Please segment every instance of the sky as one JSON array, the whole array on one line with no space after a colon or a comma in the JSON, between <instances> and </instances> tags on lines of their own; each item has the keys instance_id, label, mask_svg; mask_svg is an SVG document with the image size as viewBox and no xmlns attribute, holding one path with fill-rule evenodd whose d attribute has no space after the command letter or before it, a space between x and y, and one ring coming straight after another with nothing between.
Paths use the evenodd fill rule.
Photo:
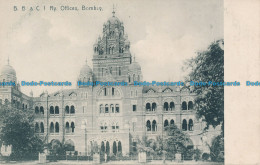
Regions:
<instances>
[{"instance_id":1,"label":"sky","mask_svg":"<svg viewBox=\"0 0 260 165\"><path fill-rule=\"evenodd\" d=\"M0 66L6 65L8 57L10 58L10 64L16 71L18 81L71 81L74 85L70 88L76 88L76 83L81 67L85 64L85 60L88 59L88 63L92 68L93 45L100 35L101 37L103 24L112 16L113 6L114 3L116 15L124 24L125 30L131 43L130 51L136 58L142 68L143 80L150 81L178 81L183 80L184 73L181 69L185 60L189 59L196 56L196 52L204 50L215 40L224 38L224 33L223 16L224 12L223 1L219 0L196 0L192 1L184 0L141 0L122 1L108 0L100 1L88 0L83 1L79 0L54 1L50 0L14 0L12 1L0 2L0 18L1 22L0 27ZM32 89L34 96L38 96L47 89L49 93L59 90L61 87L22 87L22 91L28 95ZM60 11L60 6L76 6L81 9L81 5L101 7L103 11ZM21 11L21 6L30 7L34 7L39 6L40 11ZM48 10L50 6L54 6L58 8L56 12ZM19 11L12 11L16 5ZM44 5L47 9L46 11L42 10ZM65 89L70 87L63 87Z\"/></svg>"}]
</instances>

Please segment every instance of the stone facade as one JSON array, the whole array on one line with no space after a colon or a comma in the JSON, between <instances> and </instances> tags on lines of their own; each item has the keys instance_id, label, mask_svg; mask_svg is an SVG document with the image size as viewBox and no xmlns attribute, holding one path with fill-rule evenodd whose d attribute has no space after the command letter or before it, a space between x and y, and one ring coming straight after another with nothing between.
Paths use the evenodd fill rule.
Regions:
<instances>
[{"instance_id":1,"label":"stone facade","mask_svg":"<svg viewBox=\"0 0 260 165\"><path fill-rule=\"evenodd\" d=\"M82 68L78 77L78 81L85 82L107 81L118 82L124 81L128 83L128 86L92 86L86 87L80 86L76 89L61 90L50 94L46 92L37 97L33 97L32 93L28 97L20 91L19 86L11 87L4 87L0 88L0 98L3 103L10 103L17 108L26 109L31 109L35 114L35 132L47 143L53 142L53 140L58 140L62 143L68 143L74 146L74 149L82 154L90 154L96 144L100 149L110 153L117 153L122 151L123 155L136 150L136 141L144 136L154 139L158 136L163 136L165 133L164 127L171 124L174 124L185 132L190 135L194 147L205 150L204 138L202 132L206 124L200 120L196 119L196 112L193 107L195 94L190 92L189 87L181 87L175 86L171 87L137 86L132 85L134 81L142 81L143 77L141 67L135 60L130 51L130 41L125 33L123 23L114 14L103 26L103 34L93 46L93 70L88 66L87 62ZM16 81L16 71L8 64L2 70L0 77L3 81Z\"/></svg>"}]
</instances>

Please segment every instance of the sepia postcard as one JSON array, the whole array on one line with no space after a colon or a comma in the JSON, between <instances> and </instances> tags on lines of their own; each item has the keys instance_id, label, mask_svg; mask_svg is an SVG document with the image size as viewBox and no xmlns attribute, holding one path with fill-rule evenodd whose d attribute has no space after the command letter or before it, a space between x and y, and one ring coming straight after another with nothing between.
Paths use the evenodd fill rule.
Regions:
<instances>
[{"instance_id":1,"label":"sepia postcard","mask_svg":"<svg viewBox=\"0 0 260 165\"><path fill-rule=\"evenodd\" d=\"M247 1L219 0L163 0L123 0L15 0L0 2L0 119L0 164L200 164L210 165L233 164L259 164L260 128L259 100L260 94L260 53L259 49L260 31L260 1L254 0Z\"/></svg>"}]
</instances>

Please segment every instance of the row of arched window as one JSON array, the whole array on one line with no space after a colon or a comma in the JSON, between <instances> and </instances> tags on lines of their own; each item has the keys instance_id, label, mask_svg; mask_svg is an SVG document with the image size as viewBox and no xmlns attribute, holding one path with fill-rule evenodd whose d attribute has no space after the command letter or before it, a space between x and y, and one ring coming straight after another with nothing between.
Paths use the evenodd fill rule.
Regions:
<instances>
[{"instance_id":1,"label":"row of arched window","mask_svg":"<svg viewBox=\"0 0 260 165\"><path fill-rule=\"evenodd\" d=\"M186 119L185 118L182 122L182 130L185 131L193 131L193 120L191 119L189 119L188 123ZM146 130L149 132L150 131L154 132L157 131L157 124L156 120L153 120L151 124L151 122L149 119L146 123ZM173 125L174 125L174 121L173 119L169 121L169 120L166 119L164 122L164 128L165 130L168 126Z\"/></svg>"},{"instance_id":2,"label":"row of arched window","mask_svg":"<svg viewBox=\"0 0 260 165\"><path fill-rule=\"evenodd\" d=\"M119 132L119 124L117 123L113 123L112 127L110 128L112 128L112 132ZM107 132L108 131L108 127L106 123L105 124L101 124L101 127L100 125L101 132Z\"/></svg>"},{"instance_id":3,"label":"row of arched window","mask_svg":"<svg viewBox=\"0 0 260 165\"><path fill-rule=\"evenodd\" d=\"M119 113L120 111L119 104L114 104L116 105L112 104L108 105L109 104L105 104L105 107L102 103L99 107L100 107L100 113Z\"/></svg>"},{"instance_id":4,"label":"row of arched window","mask_svg":"<svg viewBox=\"0 0 260 165\"><path fill-rule=\"evenodd\" d=\"M65 113L68 114L75 114L75 107L73 105L69 106L67 105L65 108ZM59 114L59 106L55 106L54 108L54 106L50 106L50 114ZM36 106L35 109L35 114L44 114L44 110L43 106Z\"/></svg>"},{"instance_id":5,"label":"row of arched window","mask_svg":"<svg viewBox=\"0 0 260 165\"><path fill-rule=\"evenodd\" d=\"M151 105L151 103L146 103L146 111L156 111L157 107L157 105L154 101Z\"/></svg>"},{"instance_id":6,"label":"row of arched window","mask_svg":"<svg viewBox=\"0 0 260 165\"><path fill-rule=\"evenodd\" d=\"M165 102L164 101L164 105L163 107L164 111L170 111L175 110L175 106L174 102L169 102L171 103ZM182 110L192 110L193 108L193 103L194 102L190 101L188 103L188 106L186 101L183 101L182 104ZM154 101L151 105L151 103L146 103L146 111L156 111L157 107L157 105Z\"/></svg>"},{"instance_id":7,"label":"row of arched window","mask_svg":"<svg viewBox=\"0 0 260 165\"><path fill-rule=\"evenodd\" d=\"M71 124L68 122L66 122L65 127L65 132L68 133L74 133L75 129L75 125L74 122L71 122Z\"/></svg>"},{"instance_id":8,"label":"row of arched window","mask_svg":"<svg viewBox=\"0 0 260 165\"><path fill-rule=\"evenodd\" d=\"M172 120L174 119L170 120L170 122L166 119L164 122L164 129L165 129L169 126L175 125L174 124L174 120Z\"/></svg>"},{"instance_id":9,"label":"row of arched window","mask_svg":"<svg viewBox=\"0 0 260 165\"><path fill-rule=\"evenodd\" d=\"M128 83L136 81L140 81L140 75L137 75L137 77L134 73L131 77L129 74L128 78L128 82L130 82Z\"/></svg>"},{"instance_id":10,"label":"row of arched window","mask_svg":"<svg viewBox=\"0 0 260 165\"><path fill-rule=\"evenodd\" d=\"M182 110L192 110L193 108L193 102L191 101L188 102L188 107L187 105L187 102L185 101L183 101L182 104Z\"/></svg>"},{"instance_id":11,"label":"row of arched window","mask_svg":"<svg viewBox=\"0 0 260 165\"><path fill-rule=\"evenodd\" d=\"M35 133L44 133L44 125L42 121L40 124L37 122L35 124L35 129L34 127Z\"/></svg>"},{"instance_id":12,"label":"row of arched window","mask_svg":"<svg viewBox=\"0 0 260 165\"><path fill-rule=\"evenodd\" d=\"M57 121L54 126L54 122L51 122L50 125L50 133L59 133L59 124Z\"/></svg>"},{"instance_id":13,"label":"row of arched window","mask_svg":"<svg viewBox=\"0 0 260 165\"><path fill-rule=\"evenodd\" d=\"M75 107L73 105L69 106L67 106L69 105L65 106L65 113L68 114L75 114Z\"/></svg>"},{"instance_id":14,"label":"row of arched window","mask_svg":"<svg viewBox=\"0 0 260 165\"><path fill-rule=\"evenodd\" d=\"M184 119L182 123L182 130L185 131L190 130L188 131L193 131L193 120L191 119L189 119L188 124L186 119Z\"/></svg>"},{"instance_id":15,"label":"row of arched window","mask_svg":"<svg viewBox=\"0 0 260 165\"><path fill-rule=\"evenodd\" d=\"M43 106L40 106L40 109L37 105L35 108L35 114L44 114L44 110Z\"/></svg>"},{"instance_id":16,"label":"row of arched window","mask_svg":"<svg viewBox=\"0 0 260 165\"><path fill-rule=\"evenodd\" d=\"M121 141L118 141L118 144L115 140L113 143L113 148L112 150L115 155L119 152L119 153L122 152L122 146ZM108 141L107 140L106 145L104 141L102 141L101 144L101 152L108 154L110 154L110 145Z\"/></svg>"},{"instance_id":17,"label":"row of arched window","mask_svg":"<svg viewBox=\"0 0 260 165\"><path fill-rule=\"evenodd\" d=\"M156 132L157 130L157 123L154 119L152 122L152 124L150 120L149 119L146 123L146 127L148 132L153 131L151 132Z\"/></svg>"}]
</instances>

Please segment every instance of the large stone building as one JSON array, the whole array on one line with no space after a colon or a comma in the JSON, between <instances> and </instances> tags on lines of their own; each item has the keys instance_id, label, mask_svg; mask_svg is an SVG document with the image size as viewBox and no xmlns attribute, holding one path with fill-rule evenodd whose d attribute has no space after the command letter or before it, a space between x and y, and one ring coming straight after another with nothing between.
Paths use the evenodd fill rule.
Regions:
<instances>
[{"instance_id":1,"label":"large stone building","mask_svg":"<svg viewBox=\"0 0 260 165\"><path fill-rule=\"evenodd\" d=\"M19 86L11 87L0 87L0 98L2 103L10 103L14 106L21 109L32 109L35 114L35 132L41 136L45 143L50 143L54 140L73 145L75 150L83 154L89 154L96 144L104 152L115 153L122 152L124 155L132 151L136 151L137 140L145 136L154 139L165 134L165 127L171 124L174 124L192 137L192 146L205 150L203 143L203 136L202 132L205 126L202 121L196 119L196 113L193 108L194 102L194 93L191 93L188 87L170 86L134 86L133 81L143 81L141 66L135 60L130 51L130 42L125 32L123 23L117 18L113 11L113 15L103 26L103 34L93 46L93 70L88 66L87 61L80 71L77 81L86 82L106 81L117 82L126 82L130 85L124 86L80 86L76 89L61 90L50 94L46 92L37 97L33 97L32 93L28 96L22 93ZM6 82L12 81L17 82L16 71L8 64L2 68L0 79Z\"/></svg>"}]
</instances>

